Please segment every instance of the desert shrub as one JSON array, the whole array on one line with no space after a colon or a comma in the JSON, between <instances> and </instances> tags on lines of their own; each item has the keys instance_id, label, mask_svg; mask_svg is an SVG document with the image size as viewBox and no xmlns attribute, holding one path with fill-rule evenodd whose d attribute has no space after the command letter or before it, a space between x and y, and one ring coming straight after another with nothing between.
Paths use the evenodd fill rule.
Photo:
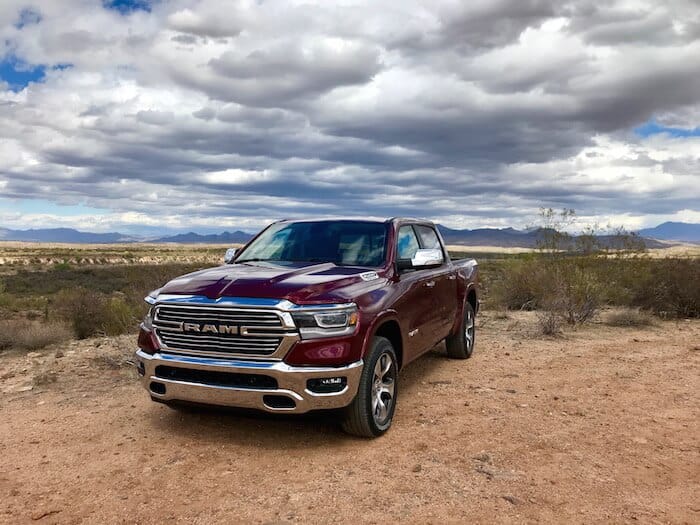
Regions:
<instances>
[{"instance_id":1,"label":"desert shrub","mask_svg":"<svg viewBox=\"0 0 700 525\"><path fill-rule=\"evenodd\" d=\"M491 278L487 274L485 281L491 281L489 286L490 300L497 305L512 310L532 310L542 306L542 299L547 296L552 287L547 278L545 260L537 257L507 260L498 267Z\"/></svg>"},{"instance_id":2,"label":"desert shrub","mask_svg":"<svg viewBox=\"0 0 700 525\"><path fill-rule=\"evenodd\" d=\"M654 270L647 273L639 282L633 293L633 305L648 309L657 313L681 318L700 317L700 258L669 258L654 261Z\"/></svg>"},{"instance_id":3,"label":"desert shrub","mask_svg":"<svg viewBox=\"0 0 700 525\"><path fill-rule=\"evenodd\" d=\"M556 312L571 325L587 322L593 318L600 306L602 297L602 288L595 273L587 268L578 266L575 261L566 260L550 266L550 277L554 285L552 295L548 298L541 298L540 302L551 310Z\"/></svg>"},{"instance_id":4,"label":"desert shrub","mask_svg":"<svg viewBox=\"0 0 700 525\"><path fill-rule=\"evenodd\" d=\"M544 335L557 335L561 333L561 316L556 311L550 310L544 310L537 312L537 321L540 332Z\"/></svg>"},{"instance_id":5,"label":"desert shrub","mask_svg":"<svg viewBox=\"0 0 700 525\"><path fill-rule=\"evenodd\" d=\"M604 323L610 326L623 327L639 327L648 326L653 323L653 318L648 313L635 309L626 308L609 313L605 316Z\"/></svg>"},{"instance_id":6,"label":"desert shrub","mask_svg":"<svg viewBox=\"0 0 700 525\"><path fill-rule=\"evenodd\" d=\"M64 260L63 262L58 262L54 263L53 269L57 271L67 271L71 269L71 264Z\"/></svg>"},{"instance_id":7,"label":"desert shrub","mask_svg":"<svg viewBox=\"0 0 700 525\"><path fill-rule=\"evenodd\" d=\"M63 290L56 297L54 303L60 316L72 325L75 335L80 339L98 335L117 335L135 330L137 325L140 311L140 306L129 304L123 294L119 295L107 296L94 291L83 288L77 288L73 290Z\"/></svg>"},{"instance_id":8,"label":"desert shrub","mask_svg":"<svg viewBox=\"0 0 700 525\"><path fill-rule=\"evenodd\" d=\"M178 263L158 265L135 265L131 266L79 267L59 263L50 268L30 269L20 269L16 273L0 276L0 311L19 312L25 315L29 312L40 312L44 320L63 320L72 328L79 339L97 335L115 335L136 330L140 318L144 315L146 308L143 299L148 292L161 286L172 278L198 269L199 265Z\"/></svg>"},{"instance_id":9,"label":"desert shrub","mask_svg":"<svg viewBox=\"0 0 700 525\"><path fill-rule=\"evenodd\" d=\"M480 272L489 285L489 294L485 302L491 306L512 309L547 309L559 311L569 323L575 324L590 319L601 305L606 305L639 308L664 316L679 317L700 317L700 258L673 258L659 259L633 254L609 254L582 256L574 256L567 254L546 254L502 261L497 264L484 264Z\"/></svg>"},{"instance_id":10,"label":"desert shrub","mask_svg":"<svg viewBox=\"0 0 700 525\"><path fill-rule=\"evenodd\" d=\"M71 339L73 335L71 329L66 323L55 321L48 321L42 322L23 319L9 320L0 321L0 350L12 348L26 350L36 350L52 344L63 342Z\"/></svg>"},{"instance_id":11,"label":"desert shrub","mask_svg":"<svg viewBox=\"0 0 700 525\"><path fill-rule=\"evenodd\" d=\"M102 304L103 314L101 332L107 335L117 335L129 332L134 330L138 323L139 317L138 313L139 309L133 305L129 305L123 297L117 296L106 299Z\"/></svg>"},{"instance_id":12,"label":"desert shrub","mask_svg":"<svg viewBox=\"0 0 700 525\"><path fill-rule=\"evenodd\" d=\"M543 309L556 312L570 324L582 323L592 318L602 301L602 288L596 273L587 266L585 258L575 257L551 257L534 256L526 259L507 261L502 267L502 274L494 283L492 289L496 304L509 309Z\"/></svg>"},{"instance_id":13,"label":"desert shrub","mask_svg":"<svg viewBox=\"0 0 700 525\"><path fill-rule=\"evenodd\" d=\"M104 306L105 300L103 296L91 290L83 288L76 288L72 290L63 290L59 292L54 302L57 312L61 317L72 325L76 337L83 339L97 334L102 329L105 308Z\"/></svg>"},{"instance_id":14,"label":"desert shrub","mask_svg":"<svg viewBox=\"0 0 700 525\"><path fill-rule=\"evenodd\" d=\"M142 298L149 291L160 286L173 277L196 270L198 266L191 264L172 264L160 265L106 266L52 268L47 271L42 270L22 269L15 274L3 276L1 280L5 289L5 293L17 296L29 296L36 295L45 296L54 295L64 290L82 288L108 295L118 291L130 296L132 291Z\"/></svg>"}]
</instances>

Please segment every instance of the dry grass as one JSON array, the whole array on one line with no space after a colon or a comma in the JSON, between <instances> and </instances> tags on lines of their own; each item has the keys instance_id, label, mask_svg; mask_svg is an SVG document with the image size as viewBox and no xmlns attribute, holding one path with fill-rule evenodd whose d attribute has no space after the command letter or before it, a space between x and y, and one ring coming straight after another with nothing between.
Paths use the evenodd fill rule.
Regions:
<instances>
[{"instance_id":1,"label":"dry grass","mask_svg":"<svg viewBox=\"0 0 700 525\"><path fill-rule=\"evenodd\" d=\"M604 323L610 326L621 327L643 327L652 325L654 321L653 317L648 313L635 309L622 309L607 313L604 317Z\"/></svg>"},{"instance_id":2,"label":"dry grass","mask_svg":"<svg viewBox=\"0 0 700 525\"><path fill-rule=\"evenodd\" d=\"M21 319L19 320L8 320L0 321L0 350L7 349L36 350L49 345L67 341L73 337L73 333L66 323L55 321L44 322Z\"/></svg>"},{"instance_id":3,"label":"dry grass","mask_svg":"<svg viewBox=\"0 0 700 525\"><path fill-rule=\"evenodd\" d=\"M561 316L558 312L551 310L537 311L537 323L539 330L542 335L553 336L560 335L562 332L561 322L562 320Z\"/></svg>"},{"instance_id":4,"label":"dry grass","mask_svg":"<svg viewBox=\"0 0 700 525\"><path fill-rule=\"evenodd\" d=\"M445 245L449 252L467 253L471 252L478 253L510 254L532 253L536 251L536 248L518 247L481 246L459 245Z\"/></svg>"}]
</instances>

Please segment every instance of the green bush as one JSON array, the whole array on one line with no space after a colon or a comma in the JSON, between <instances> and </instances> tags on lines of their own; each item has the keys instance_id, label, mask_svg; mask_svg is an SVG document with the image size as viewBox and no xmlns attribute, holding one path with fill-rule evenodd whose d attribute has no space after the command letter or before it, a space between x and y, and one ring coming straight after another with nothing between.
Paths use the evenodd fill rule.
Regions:
<instances>
[{"instance_id":1,"label":"green bush","mask_svg":"<svg viewBox=\"0 0 700 525\"><path fill-rule=\"evenodd\" d=\"M683 318L700 317L700 259L686 258L669 259L654 260L654 270L645 274L634 291L631 306L639 306L662 315Z\"/></svg>"},{"instance_id":2,"label":"green bush","mask_svg":"<svg viewBox=\"0 0 700 525\"><path fill-rule=\"evenodd\" d=\"M76 288L72 290L62 290L58 293L54 303L56 306L58 315L60 316L72 325L76 337L83 339L97 334L101 331L103 324L105 309L105 300L103 296L91 290L84 288Z\"/></svg>"},{"instance_id":3,"label":"green bush","mask_svg":"<svg viewBox=\"0 0 700 525\"><path fill-rule=\"evenodd\" d=\"M134 305L129 305L123 297L116 296L106 299L103 303L103 317L101 331L106 335L117 335L134 331L139 321L139 308Z\"/></svg>"},{"instance_id":4,"label":"green bush","mask_svg":"<svg viewBox=\"0 0 700 525\"><path fill-rule=\"evenodd\" d=\"M486 302L492 306L510 309L546 309L558 311L568 323L575 324L589 320L601 305L622 306L647 310L667 317L700 317L700 258L674 258L658 259L636 255L595 255L581 256L566 254L538 254L523 258L506 259L497 263L488 262L481 267L483 280L488 283Z\"/></svg>"},{"instance_id":5,"label":"green bush","mask_svg":"<svg viewBox=\"0 0 700 525\"><path fill-rule=\"evenodd\" d=\"M548 264L548 277L553 283L553 289L550 296L541 298L540 302L548 309L558 313L568 324L573 325L583 323L592 319L597 311L602 300L602 289L597 276L591 269L577 264L577 260L563 260Z\"/></svg>"},{"instance_id":6,"label":"green bush","mask_svg":"<svg viewBox=\"0 0 700 525\"><path fill-rule=\"evenodd\" d=\"M71 324L76 336L81 339L97 335L117 335L135 330L137 326L141 308L128 303L123 296L107 296L94 291L83 288L77 288L73 290L63 290L57 296L54 302L59 316Z\"/></svg>"}]
</instances>

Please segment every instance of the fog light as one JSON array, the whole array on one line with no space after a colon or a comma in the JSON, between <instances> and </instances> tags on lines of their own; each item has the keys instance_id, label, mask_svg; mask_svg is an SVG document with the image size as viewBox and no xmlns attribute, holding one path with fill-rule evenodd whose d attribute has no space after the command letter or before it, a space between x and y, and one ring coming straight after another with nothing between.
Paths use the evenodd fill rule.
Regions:
<instances>
[{"instance_id":1,"label":"fog light","mask_svg":"<svg viewBox=\"0 0 700 525\"><path fill-rule=\"evenodd\" d=\"M347 381L346 377L331 377L327 378L321 378L309 379L307 382L307 389L312 392L317 393L333 393L342 391L347 385Z\"/></svg>"}]
</instances>

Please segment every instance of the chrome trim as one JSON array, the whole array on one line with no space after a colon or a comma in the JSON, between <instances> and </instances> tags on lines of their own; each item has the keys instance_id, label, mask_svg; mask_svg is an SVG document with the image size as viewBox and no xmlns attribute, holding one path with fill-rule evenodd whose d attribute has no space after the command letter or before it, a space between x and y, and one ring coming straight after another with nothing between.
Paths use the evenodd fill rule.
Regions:
<instances>
[{"instance_id":1,"label":"chrome trim","mask_svg":"<svg viewBox=\"0 0 700 525\"><path fill-rule=\"evenodd\" d=\"M286 300L262 298L238 297L224 297L213 299L204 296L198 295L160 294L155 298L148 296L144 299L148 304L179 303L184 303L212 306L220 306L262 309L274 309L284 312L307 311L339 309L356 306L355 302L341 303L327 303L304 305L298 305L290 301Z\"/></svg>"},{"instance_id":2,"label":"chrome trim","mask_svg":"<svg viewBox=\"0 0 700 525\"><path fill-rule=\"evenodd\" d=\"M153 333L162 349L172 354L231 358L281 360L285 357L295 343L302 338L302 330L298 329L291 314L301 312L307 313L324 312L346 309L357 309L355 302L327 304L298 305L289 301L270 298L224 297L213 299L199 295L160 294L156 298L149 296L145 297L146 302L154 307ZM255 353L253 347L245 348L243 341L237 341L245 353L225 350L225 347L211 339L211 346L215 350L179 349L171 340L171 346L165 344L159 332L163 331L166 338L168 333L177 337L187 337L187 332L182 330L182 325L179 321L159 320L157 314L160 306L171 308L183 308L214 307L229 308L233 314L240 313L243 317L247 313L275 313L280 320L282 326L263 326L247 325L239 327L240 335L251 339L251 344L258 338L263 338L267 335L282 338L275 352L263 352ZM339 330L319 332L312 328L310 332L306 332L307 338L329 338L346 336L355 332L356 326ZM188 346L195 345L196 341L182 342Z\"/></svg>"},{"instance_id":3,"label":"chrome trim","mask_svg":"<svg viewBox=\"0 0 700 525\"><path fill-rule=\"evenodd\" d=\"M235 320L236 316L254 318L255 313L263 313L276 316L280 324L264 326L262 320L242 321L248 323L259 323L239 327L235 338L217 337L217 334L207 335L193 335L197 332L189 332L184 329L186 321L175 321L159 319L161 308L177 311L182 309L182 318L193 316L195 321L200 313L205 320L207 311L211 312L211 306L197 303L177 304L159 302L154 308L153 324L154 334L161 349L173 354L230 358L282 360L291 348L300 338L290 315L270 309L245 309L236 307L220 311L223 313L230 313L234 319L229 323L237 326L241 323ZM202 312L186 312L197 308L202 308Z\"/></svg>"},{"instance_id":4,"label":"chrome trim","mask_svg":"<svg viewBox=\"0 0 700 525\"><path fill-rule=\"evenodd\" d=\"M311 410L341 408L349 405L357 394L363 364L362 360L341 367L295 367L282 362L266 361L250 361L174 355L166 353L158 353L151 355L139 349L135 355L136 366L144 372L140 379L142 384L153 398L164 401L185 401L204 404L257 409L274 413L303 413ZM181 368L222 372L263 374L275 378L278 383L278 389L259 389L218 386L160 378L155 375L155 369L158 364ZM348 382L342 391L331 393L314 393L307 389L307 379L344 376ZM293 399L295 403L295 408L276 408L266 405L263 400L267 395L281 395ZM157 394L150 390L151 381L165 385L166 394Z\"/></svg>"},{"instance_id":5,"label":"chrome trim","mask_svg":"<svg viewBox=\"0 0 700 525\"><path fill-rule=\"evenodd\" d=\"M232 315L239 314L243 316L250 314L262 313L267 314L275 314L280 321L280 327L264 327L269 329L278 328L281 330L286 329L295 329L296 326L291 315L282 315L287 312L280 312L275 309L267 308L246 308L238 305L228 304L215 304L217 305L204 304L193 301L186 303L177 303L158 301L154 310L157 318L159 307L166 307L176 309L182 309L208 307L217 307L228 308ZM252 326L248 328L259 328ZM194 316L199 315L195 313Z\"/></svg>"},{"instance_id":6,"label":"chrome trim","mask_svg":"<svg viewBox=\"0 0 700 525\"><path fill-rule=\"evenodd\" d=\"M351 325L337 328L306 327L299 328L299 333L302 339L315 339L332 338L349 336L356 332L358 324Z\"/></svg>"}]
</instances>

